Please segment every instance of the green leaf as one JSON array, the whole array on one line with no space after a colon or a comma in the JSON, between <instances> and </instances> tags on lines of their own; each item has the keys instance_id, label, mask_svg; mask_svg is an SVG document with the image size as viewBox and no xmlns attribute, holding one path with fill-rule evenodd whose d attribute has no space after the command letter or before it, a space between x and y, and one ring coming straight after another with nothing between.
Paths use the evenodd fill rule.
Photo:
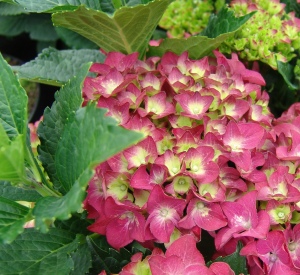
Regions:
<instances>
[{"instance_id":1,"label":"green leaf","mask_svg":"<svg viewBox=\"0 0 300 275\"><path fill-rule=\"evenodd\" d=\"M0 197L0 243L11 243L18 235L24 231L24 224L32 218L29 212L29 208L22 205L6 198Z\"/></svg>"},{"instance_id":2,"label":"green leaf","mask_svg":"<svg viewBox=\"0 0 300 275\"><path fill-rule=\"evenodd\" d=\"M289 63L285 63L277 60L277 65L278 71L282 76L288 86L289 89L294 91L297 90L298 90L298 86L292 83L292 80L294 76L293 73L294 67Z\"/></svg>"},{"instance_id":3,"label":"green leaf","mask_svg":"<svg viewBox=\"0 0 300 275\"><path fill-rule=\"evenodd\" d=\"M25 8L27 12L46 12L46 11L50 12L54 11L58 11L61 9L65 10L67 9L71 10L77 7L78 6L83 5L87 7L92 9L99 10L101 9L101 1L97 0L42 0L44 1L38 0L17 0L18 4Z\"/></svg>"},{"instance_id":4,"label":"green leaf","mask_svg":"<svg viewBox=\"0 0 300 275\"><path fill-rule=\"evenodd\" d=\"M74 11L62 12L53 14L52 19L55 25L65 27L78 33L90 40L106 51L118 51L127 54L134 52L139 52L141 57L144 55L150 39L159 21L168 5L171 0L157 0L144 5L140 5L132 7L123 7L119 9L111 16L101 11L88 9L83 6L80 7Z\"/></svg>"},{"instance_id":5,"label":"green leaf","mask_svg":"<svg viewBox=\"0 0 300 275\"><path fill-rule=\"evenodd\" d=\"M19 14L24 13L24 8L20 6L12 4L6 3L2 3L0 0L0 15L15 15Z\"/></svg>"},{"instance_id":6,"label":"green leaf","mask_svg":"<svg viewBox=\"0 0 300 275\"><path fill-rule=\"evenodd\" d=\"M74 267L74 263L70 254L78 248L78 244L83 237L79 235L75 237L72 233L63 230L52 228L47 234L43 234L33 229L26 229L23 234L19 235L15 241L10 244L0 245L0 258L1 274L5 275L8 274L15 274L30 275L34 274L53 275L64 275L69 274Z\"/></svg>"},{"instance_id":7,"label":"green leaf","mask_svg":"<svg viewBox=\"0 0 300 275\"><path fill-rule=\"evenodd\" d=\"M94 105L88 105L87 107L79 109L76 113L74 121L66 125L63 135L58 144L55 161L58 176L63 187L67 191L71 188L73 184L86 169L93 167L126 148L136 143L142 139L142 134L132 131L127 130L117 125L117 123L113 118L105 116L106 110L98 108Z\"/></svg>"},{"instance_id":8,"label":"green leaf","mask_svg":"<svg viewBox=\"0 0 300 275\"><path fill-rule=\"evenodd\" d=\"M109 274L114 273L119 273L123 267L131 261L131 256L139 252L142 252L144 257L151 255L152 251L143 247L142 245L137 242L134 242L128 246L128 249L122 248L118 251L112 248L108 243L105 236L96 235L92 235L87 237L87 243L89 244L90 250L92 254L93 260L93 264L92 274L99 273L100 270L105 270Z\"/></svg>"},{"instance_id":9,"label":"green leaf","mask_svg":"<svg viewBox=\"0 0 300 275\"><path fill-rule=\"evenodd\" d=\"M56 228L67 230L75 234L89 235L91 233L87 228L90 224L91 226L91 220L87 219L87 213L85 212L78 214L72 216L70 219L66 220L56 220L54 224Z\"/></svg>"},{"instance_id":10,"label":"green leaf","mask_svg":"<svg viewBox=\"0 0 300 275\"><path fill-rule=\"evenodd\" d=\"M213 262L224 262L228 264L235 273L236 274L248 274L247 266L246 257L240 255L240 251L242 248L242 243L240 242L238 242L237 247L235 252L225 257L219 257L213 261L210 262L206 265L210 266Z\"/></svg>"},{"instance_id":11,"label":"green leaf","mask_svg":"<svg viewBox=\"0 0 300 275\"><path fill-rule=\"evenodd\" d=\"M17 136L12 140L9 139L2 124L0 124L0 168L1 166L0 173L0 180L6 180L14 182L19 182L23 179L25 174L24 153L24 141L22 135Z\"/></svg>"},{"instance_id":12,"label":"green leaf","mask_svg":"<svg viewBox=\"0 0 300 275\"><path fill-rule=\"evenodd\" d=\"M50 14L19 14L21 15L0 16L0 34L7 36L15 36L24 32L29 33L30 38L34 40L45 41L54 41L58 39L58 37L52 24Z\"/></svg>"},{"instance_id":13,"label":"green leaf","mask_svg":"<svg viewBox=\"0 0 300 275\"><path fill-rule=\"evenodd\" d=\"M142 138L141 134L124 129L116 125L116 120L105 116L106 110L98 108L94 105L87 106L76 111L75 116L70 118L68 123L64 127L62 135L57 144L57 149L55 155L55 165L56 175L64 192L66 195L60 198L52 197L47 197L43 198L37 202L33 212L36 222L36 228L40 229L44 232L47 231L47 224L57 219L65 220L71 217L71 213L81 210L81 204L86 194L85 191L87 185L93 174L93 168L98 164L124 149L137 142Z\"/></svg>"},{"instance_id":14,"label":"green leaf","mask_svg":"<svg viewBox=\"0 0 300 275\"><path fill-rule=\"evenodd\" d=\"M69 47L73 49L99 49L99 47L95 44L89 40L79 34L67 29L60 27L56 27L56 31L60 39Z\"/></svg>"},{"instance_id":15,"label":"green leaf","mask_svg":"<svg viewBox=\"0 0 300 275\"><path fill-rule=\"evenodd\" d=\"M53 48L47 48L34 60L27 63L21 66L14 66L13 68L18 74L19 78L24 78L29 80L52 85L60 86L66 83L73 76L78 74L83 65L88 62L103 62L105 57L97 50L81 49L83 50L62 50L60 51Z\"/></svg>"},{"instance_id":16,"label":"green leaf","mask_svg":"<svg viewBox=\"0 0 300 275\"><path fill-rule=\"evenodd\" d=\"M55 188L62 191L55 166L55 155L58 145L58 143L63 133L65 125L79 108L81 107L83 100L81 92L84 80L88 73L91 64L84 64L79 72L64 86L55 95L55 101L51 108L46 108L43 115L44 119L39 125L37 132L40 138L41 144L38 148L39 158Z\"/></svg>"},{"instance_id":17,"label":"green leaf","mask_svg":"<svg viewBox=\"0 0 300 275\"><path fill-rule=\"evenodd\" d=\"M192 36L188 38L166 38L160 45L155 47L153 46L150 47L147 56L161 56L165 53L169 51L173 52L179 55L186 51L188 51L190 58L194 59L198 59L210 54L213 50L219 47L224 41L235 33L254 13L251 13L245 16L237 18L234 17L232 12L224 9L217 15L212 15L210 22L206 30L199 36Z\"/></svg>"},{"instance_id":18,"label":"green leaf","mask_svg":"<svg viewBox=\"0 0 300 275\"><path fill-rule=\"evenodd\" d=\"M20 135L23 135L25 144L25 139L27 128L27 102L28 100L26 92L22 87L18 81L16 77L10 67L0 53L0 123L3 127L7 135L12 139Z\"/></svg>"},{"instance_id":19,"label":"green leaf","mask_svg":"<svg viewBox=\"0 0 300 275\"><path fill-rule=\"evenodd\" d=\"M140 4L146 4L152 0L92 0L46 0L42 1L38 0L17 0L18 4L22 7L28 12L38 12L36 13L45 12L54 12L70 10L70 11L75 9L79 6L84 6L90 9L101 10L108 13L113 14L117 8L124 6L132 6ZM6 0L7 2L14 3L14 0ZM123 2L120 5L119 2Z\"/></svg>"},{"instance_id":20,"label":"green leaf","mask_svg":"<svg viewBox=\"0 0 300 275\"><path fill-rule=\"evenodd\" d=\"M93 238L87 237L87 241L89 245L93 257L94 267L98 272L102 270L106 270L107 274L115 273L119 273L124 265L126 265L129 261L122 262L122 263L119 261L121 256L118 251L114 250L110 246L107 242L105 236L98 236L98 238ZM117 257L118 259L115 258Z\"/></svg>"},{"instance_id":21,"label":"green leaf","mask_svg":"<svg viewBox=\"0 0 300 275\"><path fill-rule=\"evenodd\" d=\"M252 17L255 13L256 12L252 12L244 16L238 17L238 18L234 16L234 12L226 8L222 8L217 14L213 14L211 15L207 26L203 32L202 31L201 36L206 36L210 38L215 38L222 34L227 33L231 33L236 31Z\"/></svg>"},{"instance_id":22,"label":"green leaf","mask_svg":"<svg viewBox=\"0 0 300 275\"><path fill-rule=\"evenodd\" d=\"M87 243L86 242L82 244L81 244L76 251L71 254L74 264L74 268L71 272L70 275L84 275L88 272L92 265L92 257L90 249Z\"/></svg>"},{"instance_id":23,"label":"green leaf","mask_svg":"<svg viewBox=\"0 0 300 275\"><path fill-rule=\"evenodd\" d=\"M6 198L15 201L23 201L34 202L38 200L41 196L37 191L33 189L29 189L26 187L23 188L14 186L9 182L7 181L0 181L0 197Z\"/></svg>"}]
</instances>

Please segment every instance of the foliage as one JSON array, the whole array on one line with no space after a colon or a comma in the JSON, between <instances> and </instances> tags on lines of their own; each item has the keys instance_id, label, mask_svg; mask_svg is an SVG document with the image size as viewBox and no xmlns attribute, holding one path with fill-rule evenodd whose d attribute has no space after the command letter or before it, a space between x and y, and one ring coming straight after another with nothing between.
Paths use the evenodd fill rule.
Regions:
<instances>
[{"instance_id":1,"label":"foliage","mask_svg":"<svg viewBox=\"0 0 300 275\"><path fill-rule=\"evenodd\" d=\"M300 269L300 187L300 141L299 68L299 3L295 1L260 1L84 0L0 0L0 34L7 37L26 32L31 38L54 46L43 49L35 59L19 66L8 65L0 54L0 274L118 274L122 275L201 274L298 274ZM40 120L28 124L27 95L20 83L25 80L56 86L55 102L45 110ZM205 250L198 250L205 234L213 240L211 258L205 257ZM54 48L59 38L67 46L63 49Z\"/></svg>"}]
</instances>

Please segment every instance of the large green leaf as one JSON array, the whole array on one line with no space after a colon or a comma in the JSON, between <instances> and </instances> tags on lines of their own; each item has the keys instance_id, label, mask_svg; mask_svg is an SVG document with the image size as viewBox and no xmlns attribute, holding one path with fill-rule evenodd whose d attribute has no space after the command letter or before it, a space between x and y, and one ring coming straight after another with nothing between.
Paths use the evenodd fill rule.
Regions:
<instances>
[{"instance_id":1,"label":"large green leaf","mask_svg":"<svg viewBox=\"0 0 300 275\"><path fill-rule=\"evenodd\" d=\"M99 47L95 44L89 40L79 34L65 28L60 27L56 27L56 31L59 37L66 45L72 49L99 49Z\"/></svg>"},{"instance_id":2,"label":"large green leaf","mask_svg":"<svg viewBox=\"0 0 300 275\"><path fill-rule=\"evenodd\" d=\"M32 188L26 187L24 185L24 188L13 186L10 182L6 181L0 181L0 197L6 198L15 201L23 201L34 202L38 200L41 196L37 191Z\"/></svg>"},{"instance_id":3,"label":"large green leaf","mask_svg":"<svg viewBox=\"0 0 300 275\"><path fill-rule=\"evenodd\" d=\"M20 6L16 5L14 5L7 3L2 3L0 0L0 15L15 15L19 14L24 13L24 8Z\"/></svg>"},{"instance_id":4,"label":"large green leaf","mask_svg":"<svg viewBox=\"0 0 300 275\"><path fill-rule=\"evenodd\" d=\"M111 16L101 11L87 9L86 7L82 6L74 11L62 12L53 14L52 19L55 25L64 27L72 30L87 38L106 51L118 51L128 54L134 52L139 52L142 57L145 52L149 41L160 19L171 0L156 0L145 5L140 5L132 7L124 7L120 8Z\"/></svg>"},{"instance_id":5,"label":"large green leaf","mask_svg":"<svg viewBox=\"0 0 300 275\"><path fill-rule=\"evenodd\" d=\"M71 10L77 7L78 6L83 5L89 8L97 10L101 10L101 1L97 0L42 0L44 1L38 0L16 0L17 3L23 7L26 11L31 12L43 12L47 11L52 12L53 10L57 10L57 11L61 9L65 10L67 9Z\"/></svg>"},{"instance_id":6,"label":"large green leaf","mask_svg":"<svg viewBox=\"0 0 300 275\"><path fill-rule=\"evenodd\" d=\"M147 56L162 56L166 52L170 51L175 53L179 55L186 51L189 53L189 57L193 59L198 59L210 54L213 50L219 47L225 40L233 35L254 13L249 14L239 18L235 18L232 12L224 9L217 15L212 16L207 28L200 36L192 36L188 38L167 38L158 46L154 46L150 47Z\"/></svg>"},{"instance_id":7,"label":"large green leaf","mask_svg":"<svg viewBox=\"0 0 300 275\"><path fill-rule=\"evenodd\" d=\"M141 140L143 134L127 130L117 125L115 120L113 118L105 116L106 110L104 109L100 109L93 105L90 105L86 107L79 109L76 113L74 121L66 125L63 135L58 144L55 161L55 165L59 179L64 189L68 191L80 176L86 169L94 166L102 162L126 148Z\"/></svg>"},{"instance_id":8,"label":"large green leaf","mask_svg":"<svg viewBox=\"0 0 300 275\"><path fill-rule=\"evenodd\" d=\"M93 174L93 168L100 163L129 146L137 142L142 138L141 134L124 129L117 125L114 119L105 116L106 110L98 108L94 105L88 105L87 107L81 108L77 111L73 117L69 117L68 121L63 130L61 137L58 142L54 157L54 168L56 172L56 178L59 182L63 192L67 194L62 197L47 197L43 198L37 202L33 212L36 222L36 227L40 229L44 232L48 229L46 224L56 219L64 220L70 218L71 213L81 210L81 204L85 196L85 190L87 185Z\"/></svg>"},{"instance_id":9,"label":"large green leaf","mask_svg":"<svg viewBox=\"0 0 300 275\"><path fill-rule=\"evenodd\" d=\"M57 176L57 172L55 166L55 155L58 145L58 143L63 133L65 125L68 121L81 106L83 101L82 94L82 90L83 82L89 70L90 64L85 64L81 69L77 75L73 78L55 94L55 101L51 108L46 108L44 112L44 119L40 124L37 131L42 145L38 146L39 157L47 173L55 188L62 191L60 182Z\"/></svg>"},{"instance_id":10,"label":"large green leaf","mask_svg":"<svg viewBox=\"0 0 300 275\"><path fill-rule=\"evenodd\" d=\"M25 64L21 66L14 66L13 68L18 74L20 78L24 78L29 80L52 85L60 86L66 83L69 79L78 74L83 65L88 62L103 62L106 57L97 50L81 49L83 50L62 50L60 51L50 47L51 48L44 49L42 53L38 55L36 59Z\"/></svg>"},{"instance_id":11,"label":"large green leaf","mask_svg":"<svg viewBox=\"0 0 300 275\"><path fill-rule=\"evenodd\" d=\"M140 4L146 4L152 0L92 0L42 0L44 1L36 0L5 0L12 3L16 2L27 11L32 12L56 12L61 11L72 10L76 9L76 7L80 6L84 6L91 9L98 10L112 14L117 9L123 6L132 6Z\"/></svg>"},{"instance_id":12,"label":"large green leaf","mask_svg":"<svg viewBox=\"0 0 300 275\"><path fill-rule=\"evenodd\" d=\"M11 243L18 235L24 231L24 224L31 219L31 215L28 208L20 204L8 199L0 197L0 243Z\"/></svg>"},{"instance_id":13,"label":"large green leaf","mask_svg":"<svg viewBox=\"0 0 300 275\"><path fill-rule=\"evenodd\" d=\"M28 99L25 91L20 84L17 79L10 67L0 53L0 123L3 127L8 136L12 139L20 135L23 135L25 144L25 139L27 127L27 103Z\"/></svg>"},{"instance_id":14,"label":"large green leaf","mask_svg":"<svg viewBox=\"0 0 300 275\"><path fill-rule=\"evenodd\" d=\"M24 32L29 33L30 38L35 40L44 41L54 41L58 39L58 37L52 24L50 14L19 14L21 15L0 16L0 35L11 36L15 36L19 34Z\"/></svg>"},{"instance_id":15,"label":"large green leaf","mask_svg":"<svg viewBox=\"0 0 300 275\"><path fill-rule=\"evenodd\" d=\"M34 274L53 275L64 275L69 274L74 267L74 263L70 254L77 249L79 243L83 237L79 235L75 238L74 234L60 229L52 228L47 234L43 234L33 229L27 229L22 234L18 236L16 240L10 244L0 245L0 264L1 268L0 272L2 275L15 274L30 275Z\"/></svg>"},{"instance_id":16,"label":"large green leaf","mask_svg":"<svg viewBox=\"0 0 300 275\"><path fill-rule=\"evenodd\" d=\"M86 242L82 244L81 244L75 252L71 254L74 264L74 268L70 274L71 275L84 275L88 272L92 265L92 261L91 252L89 247L87 243Z\"/></svg>"}]
</instances>

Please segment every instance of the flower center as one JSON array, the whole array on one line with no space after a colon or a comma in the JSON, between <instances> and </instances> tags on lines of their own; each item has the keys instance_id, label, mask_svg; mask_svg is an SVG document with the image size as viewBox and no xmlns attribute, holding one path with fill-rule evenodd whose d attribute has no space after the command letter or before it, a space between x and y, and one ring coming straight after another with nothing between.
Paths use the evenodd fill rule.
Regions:
<instances>
[{"instance_id":1,"label":"flower center","mask_svg":"<svg viewBox=\"0 0 300 275\"><path fill-rule=\"evenodd\" d=\"M193 112L194 114L198 114L200 110L198 107L194 107L196 108L193 108Z\"/></svg>"},{"instance_id":2,"label":"flower center","mask_svg":"<svg viewBox=\"0 0 300 275\"><path fill-rule=\"evenodd\" d=\"M195 172L197 172L199 169L198 165L194 165L196 164L192 165L192 170Z\"/></svg>"},{"instance_id":3,"label":"flower center","mask_svg":"<svg viewBox=\"0 0 300 275\"><path fill-rule=\"evenodd\" d=\"M199 209L203 209L205 206L203 202L197 202L196 206L198 210Z\"/></svg>"},{"instance_id":4,"label":"flower center","mask_svg":"<svg viewBox=\"0 0 300 275\"><path fill-rule=\"evenodd\" d=\"M167 216L169 212L167 209L164 208L160 210L160 216L164 217L168 217Z\"/></svg>"},{"instance_id":5,"label":"flower center","mask_svg":"<svg viewBox=\"0 0 300 275\"><path fill-rule=\"evenodd\" d=\"M184 185L185 184L185 180L184 179L180 179L178 182L179 185Z\"/></svg>"},{"instance_id":6,"label":"flower center","mask_svg":"<svg viewBox=\"0 0 300 275\"><path fill-rule=\"evenodd\" d=\"M271 253L270 254L269 259L271 262L275 262L277 260L277 256L275 254Z\"/></svg>"},{"instance_id":7,"label":"flower center","mask_svg":"<svg viewBox=\"0 0 300 275\"><path fill-rule=\"evenodd\" d=\"M279 219L284 219L285 217L285 216L284 212L278 212L278 214L277 215Z\"/></svg>"},{"instance_id":8,"label":"flower center","mask_svg":"<svg viewBox=\"0 0 300 275\"><path fill-rule=\"evenodd\" d=\"M125 184L121 184L123 185L120 185L120 190L122 191L126 191L127 190L127 186Z\"/></svg>"},{"instance_id":9,"label":"flower center","mask_svg":"<svg viewBox=\"0 0 300 275\"><path fill-rule=\"evenodd\" d=\"M297 244L294 242L288 244L288 248L290 251L294 251L297 247Z\"/></svg>"}]
</instances>

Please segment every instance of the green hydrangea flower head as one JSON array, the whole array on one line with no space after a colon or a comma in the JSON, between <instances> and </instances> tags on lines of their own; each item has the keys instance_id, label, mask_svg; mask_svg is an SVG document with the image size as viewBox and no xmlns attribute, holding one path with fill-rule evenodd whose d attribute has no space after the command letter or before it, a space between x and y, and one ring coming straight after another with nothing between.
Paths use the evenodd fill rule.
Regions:
<instances>
[{"instance_id":1,"label":"green hydrangea flower head","mask_svg":"<svg viewBox=\"0 0 300 275\"><path fill-rule=\"evenodd\" d=\"M210 15L214 12L219 10L224 4L226 0L219 0L215 1L211 0L176 0L169 5L160 22L159 26L167 30L170 37L181 38L199 33L205 28L208 22Z\"/></svg>"},{"instance_id":2,"label":"green hydrangea flower head","mask_svg":"<svg viewBox=\"0 0 300 275\"><path fill-rule=\"evenodd\" d=\"M283 62L287 62L296 56L295 52L299 50L300 46L300 19L296 18L294 12L288 13L285 12L285 4L281 3L277 0L235 0L230 3L230 9L233 10L237 17L245 15L253 11L257 11L235 34L235 35L225 41L220 47L220 51L224 53L238 52L241 59L252 61L259 60L269 65L274 69L277 69L277 64L276 59Z\"/></svg>"}]
</instances>

